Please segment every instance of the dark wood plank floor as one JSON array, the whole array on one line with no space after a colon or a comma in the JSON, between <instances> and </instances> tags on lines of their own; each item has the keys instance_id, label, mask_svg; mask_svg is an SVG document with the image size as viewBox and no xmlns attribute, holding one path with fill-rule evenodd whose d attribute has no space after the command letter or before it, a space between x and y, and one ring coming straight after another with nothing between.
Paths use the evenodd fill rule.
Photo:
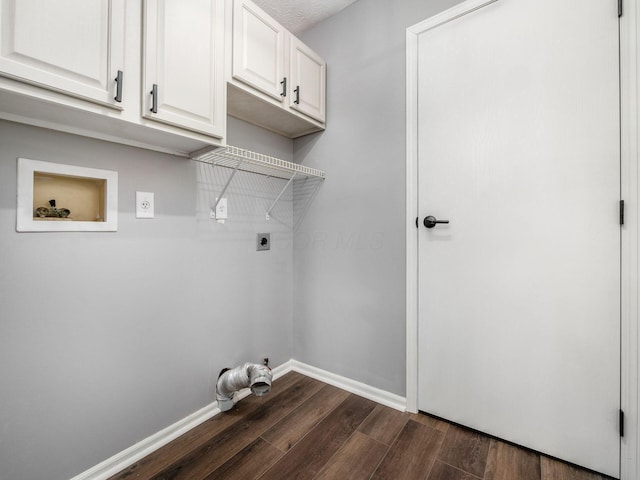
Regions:
<instances>
[{"instance_id":1,"label":"dark wood plank floor","mask_svg":"<svg viewBox=\"0 0 640 480\"><path fill-rule=\"evenodd\" d=\"M215 480L287 480L291 479L342 480L376 479L403 480L603 480L607 478L428 416L402 413L297 373L289 373L274 383L272 390L266 397L246 397L232 410L212 418L114 476L109 480Z\"/></svg>"}]
</instances>

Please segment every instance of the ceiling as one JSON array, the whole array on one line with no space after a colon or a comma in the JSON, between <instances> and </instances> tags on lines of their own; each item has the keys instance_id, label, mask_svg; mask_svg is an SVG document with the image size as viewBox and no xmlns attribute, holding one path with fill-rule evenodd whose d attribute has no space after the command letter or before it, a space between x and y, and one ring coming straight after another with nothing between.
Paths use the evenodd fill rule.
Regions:
<instances>
[{"instance_id":1,"label":"ceiling","mask_svg":"<svg viewBox=\"0 0 640 480\"><path fill-rule=\"evenodd\" d=\"M297 35L323 20L337 13L357 0L252 0L261 8L280 23L288 30Z\"/></svg>"}]
</instances>

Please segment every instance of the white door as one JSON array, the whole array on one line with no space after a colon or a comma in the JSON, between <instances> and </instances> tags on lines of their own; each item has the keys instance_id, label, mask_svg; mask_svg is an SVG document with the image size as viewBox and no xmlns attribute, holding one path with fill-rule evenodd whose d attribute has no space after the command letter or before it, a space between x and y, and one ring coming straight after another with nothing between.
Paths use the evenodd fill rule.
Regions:
<instances>
[{"instance_id":1,"label":"white door","mask_svg":"<svg viewBox=\"0 0 640 480\"><path fill-rule=\"evenodd\" d=\"M221 138L224 134L224 82L222 69L223 61L224 20L222 0L191 0L185 1L147 0L145 4L144 27L144 55L143 106L142 113L144 117Z\"/></svg>"},{"instance_id":2,"label":"white door","mask_svg":"<svg viewBox=\"0 0 640 480\"><path fill-rule=\"evenodd\" d=\"M123 78L124 48L124 0L0 0L0 75L16 79L111 107L119 108L122 91L118 92L118 77Z\"/></svg>"},{"instance_id":3,"label":"white door","mask_svg":"<svg viewBox=\"0 0 640 480\"><path fill-rule=\"evenodd\" d=\"M620 178L617 1L611 0L505 0L480 7L481 0L465 4L476 10L427 22L418 38L418 159L420 228L418 232L419 280L419 409L507 440L612 476L619 476L620 336ZM427 215L451 222L426 229L422 224Z\"/></svg>"},{"instance_id":4,"label":"white door","mask_svg":"<svg viewBox=\"0 0 640 480\"><path fill-rule=\"evenodd\" d=\"M283 101L289 90L285 76L285 40L286 30L262 10L250 1L242 0L235 0L233 6L233 60L232 65L233 77L245 83L279 101Z\"/></svg>"},{"instance_id":5,"label":"white door","mask_svg":"<svg viewBox=\"0 0 640 480\"><path fill-rule=\"evenodd\" d=\"M290 48L291 90L289 102L290 107L321 122L325 120L326 62L318 55L301 41L292 35L290 39Z\"/></svg>"}]
</instances>

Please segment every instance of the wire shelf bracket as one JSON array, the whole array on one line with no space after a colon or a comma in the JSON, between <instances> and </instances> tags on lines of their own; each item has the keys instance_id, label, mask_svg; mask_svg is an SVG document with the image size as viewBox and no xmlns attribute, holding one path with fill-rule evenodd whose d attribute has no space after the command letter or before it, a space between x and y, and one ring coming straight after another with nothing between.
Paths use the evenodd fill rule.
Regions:
<instances>
[{"instance_id":1,"label":"wire shelf bracket","mask_svg":"<svg viewBox=\"0 0 640 480\"><path fill-rule=\"evenodd\" d=\"M270 220L270 214L285 192L295 179L312 177L324 180L326 176L324 171L290 162L277 158L228 145L224 147L209 147L192 153L190 158L195 161L212 165L233 169L232 173L217 198L213 210L215 211L224 194L227 190L238 170L288 180L286 184L269 208L265 214L266 220Z\"/></svg>"}]
</instances>

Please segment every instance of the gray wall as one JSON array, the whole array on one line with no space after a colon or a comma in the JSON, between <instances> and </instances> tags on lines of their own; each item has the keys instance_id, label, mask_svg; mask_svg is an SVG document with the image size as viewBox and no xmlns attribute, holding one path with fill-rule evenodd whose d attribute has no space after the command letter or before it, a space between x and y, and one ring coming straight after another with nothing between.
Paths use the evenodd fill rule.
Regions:
<instances>
[{"instance_id":1,"label":"gray wall","mask_svg":"<svg viewBox=\"0 0 640 480\"><path fill-rule=\"evenodd\" d=\"M177 157L2 121L0 123L0 480L60 480L70 478L214 401L215 381L221 368L269 356L274 367L292 358L292 196L285 198L275 209L272 222L265 222L264 214L283 181L239 172L228 194L230 219L224 226L208 218L209 207L229 173ZM112 233L16 233L16 157L113 170L119 173L119 229ZM292 142L230 118L229 143L287 159L292 157ZM155 220L135 220L134 206L135 190L155 192ZM255 252L255 237L257 232L272 232L272 251Z\"/></svg>"},{"instance_id":2,"label":"gray wall","mask_svg":"<svg viewBox=\"0 0 640 480\"><path fill-rule=\"evenodd\" d=\"M295 161L327 170L327 178L294 237L294 358L301 361L403 396L405 392L405 59L405 28L456 4L459 0L404 0L396 3L386 0L359 0L337 15L328 19L303 35L303 40L326 60L328 65L327 116L327 131L293 141Z\"/></svg>"}]
</instances>

